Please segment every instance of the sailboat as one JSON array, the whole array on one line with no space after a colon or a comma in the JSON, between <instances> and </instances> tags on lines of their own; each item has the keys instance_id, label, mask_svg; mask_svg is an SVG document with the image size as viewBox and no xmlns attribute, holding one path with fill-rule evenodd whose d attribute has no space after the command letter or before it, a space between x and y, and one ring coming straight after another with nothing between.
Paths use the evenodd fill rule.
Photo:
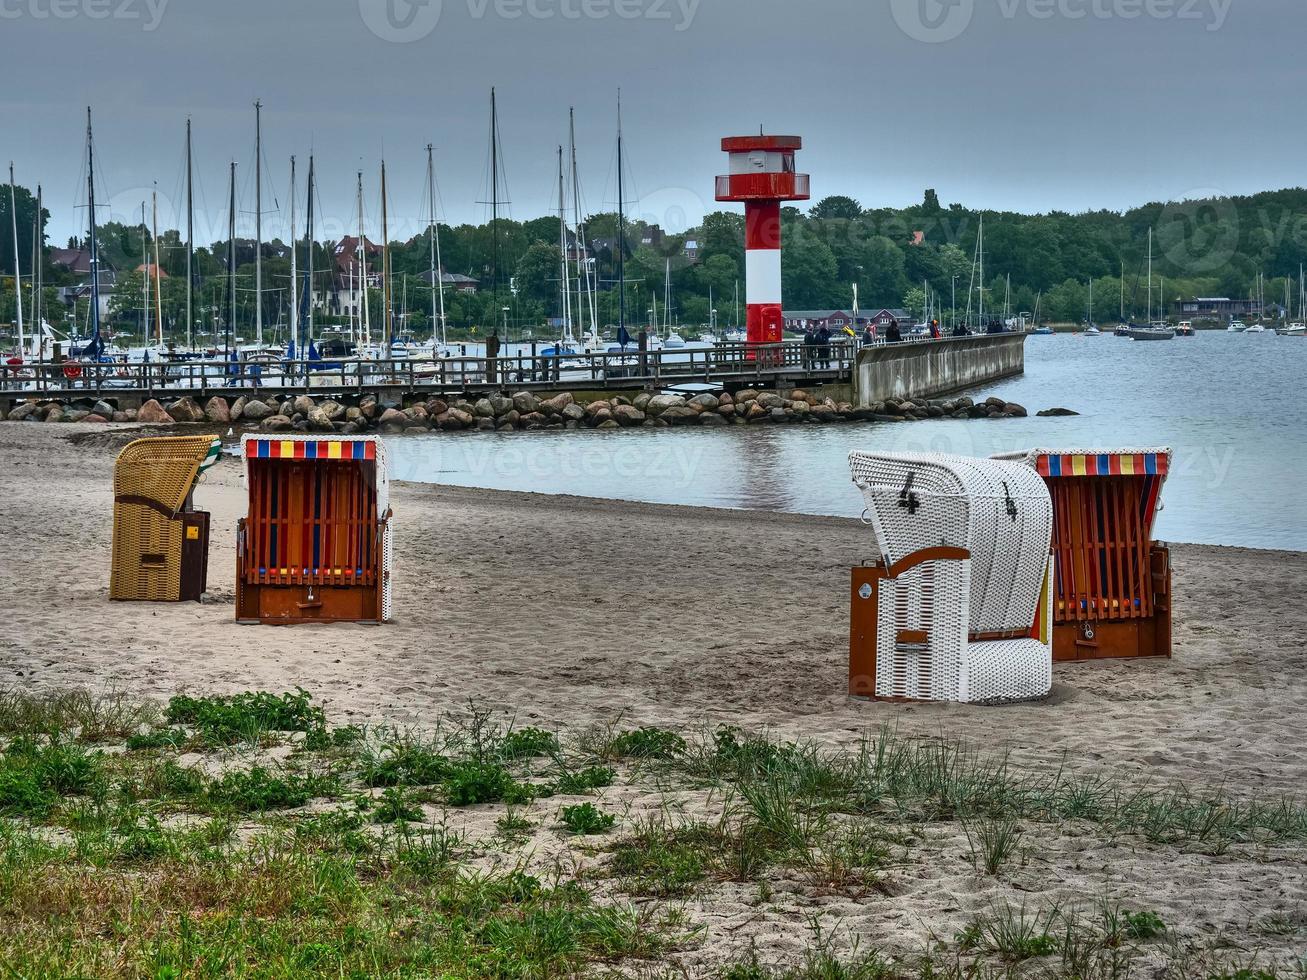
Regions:
<instances>
[{"instance_id":1,"label":"sailboat","mask_svg":"<svg viewBox=\"0 0 1307 980\"><path fill-rule=\"evenodd\" d=\"M1276 330L1277 334L1281 336L1307 336L1307 312L1307 281L1304 277L1304 268L1300 263L1299 290L1299 319ZM1291 305L1286 295L1286 319L1288 316Z\"/></svg>"},{"instance_id":2,"label":"sailboat","mask_svg":"<svg viewBox=\"0 0 1307 980\"><path fill-rule=\"evenodd\" d=\"M671 326L671 286L670 257L665 264L664 305L664 320L665 328L663 346L667 349L683 349L686 345L686 340Z\"/></svg>"},{"instance_id":3,"label":"sailboat","mask_svg":"<svg viewBox=\"0 0 1307 980\"><path fill-rule=\"evenodd\" d=\"M1175 330L1159 320L1147 326L1139 326L1131 324L1126 334L1134 340L1139 341L1170 340L1175 338ZM1150 227L1149 234L1148 261L1148 309L1151 316L1152 310L1152 264L1153 232Z\"/></svg>"},{"instance_id":4,"label":"sailboat","mask_svg":"<svg viewBox=\"0 0 1307 980\"><path fill-rule=\"evenodd\" d=\"M1095 325L1093 311L1093 288L1094 284L1091 276L1088 282L1088 303L1087 326L1082 335L1088 337L1101 336L1101 330Z\"/></svg>"}]
</instances>

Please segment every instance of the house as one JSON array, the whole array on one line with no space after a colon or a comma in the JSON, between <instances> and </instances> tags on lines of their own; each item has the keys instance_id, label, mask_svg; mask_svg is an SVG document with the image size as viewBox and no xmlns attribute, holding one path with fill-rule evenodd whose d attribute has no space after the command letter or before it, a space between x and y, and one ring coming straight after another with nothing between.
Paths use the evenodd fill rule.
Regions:
<instances>
[{"instance_id":1,"label":"house","mask_svg":"<svg viewBox=\"0 0 1307 980\"><path fill-rule=\"evenodd\" d=\"M116 277L112 270L105 269L101 271L98 277L99 285L99 312L102 320L107 320L109 316L109 307L116 283ZM74 286L60 287L57 291L58 297L70 311L75 310L77 301L90 301L92 289L89 279Z\"/></svg>"},{"instance_id":2,"label":"house","mask_svg":"<svg viewBox=\"0 0 1307 980\"><path fill-rule=\"evenodd\" d=\"M473 277L441 270L441 281L445 289L452 289L457 292L475 294L479 289L479 280ZM429 285L433 279L430 271L419 273L419 278Z\"/></svg>"},{"instance_id":3,"label":"house","mask_svg":"<svg viewBox=\"0 0 1307 980\"><path fill-rule=\"evenodd\" d=\"M641 235L640 244L644 247L659 248L663 243L664 233L659 225L656 224L645 227Z\"/></svg>"},{"instance_id":4,"label":"house","mask_svg":"<svg viewBox=\"0 0 1307 980\"><path fill-rule=\"evenodd\" d=\"M1204 319L1227 320L1234 318L1258 318L1263 314L1260 302L1255 299L1236 300L1225 297L1207 297L1181 301L1179 305L1179 315L1186 319Z\"/></svg>"},{"instance_id":5,"label":"house","mask_svg":"<svg viewBox=\"0 0 1307 980\"><path fill-rule=\"evenodd\" d=\"M682 250L682 256L692 264L699 262L700 252L700 243L695 239L687 239L684 244Z\"/></svg>"},{"instance_id":6,"label":"house","mask_svg":"<svg viewBox=\"0 0 1307 980\"><path fill-rule=\"evenodd\" d=\"M77 248L50 249L50 261L53 266L61 268L77 276L90 276L90 249Z\"/></svg>"}]
</instances>

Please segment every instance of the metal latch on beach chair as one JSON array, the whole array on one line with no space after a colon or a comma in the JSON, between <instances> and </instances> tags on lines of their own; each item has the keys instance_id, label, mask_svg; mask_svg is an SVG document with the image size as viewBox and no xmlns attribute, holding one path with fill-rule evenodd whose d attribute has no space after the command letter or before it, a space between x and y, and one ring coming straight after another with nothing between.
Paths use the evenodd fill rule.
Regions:
<instances>
[{"instance_id":1,"label":"metal latch on beach chair","mask_svg":"<svg viewBox=\"0 0 1307 980\"><path fill-rule=\"evenodd\" d=\"M899 494L898 506L907 509L909 515L915 515L920 506L920 500L912 490L915 474L911 472L908 472L904 485Z\"/></svg>"}]
</instances>

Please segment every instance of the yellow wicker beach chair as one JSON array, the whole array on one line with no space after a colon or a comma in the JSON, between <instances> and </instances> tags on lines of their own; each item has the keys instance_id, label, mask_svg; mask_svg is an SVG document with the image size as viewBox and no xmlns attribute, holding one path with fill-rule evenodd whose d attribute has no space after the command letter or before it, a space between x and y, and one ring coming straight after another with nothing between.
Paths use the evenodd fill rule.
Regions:
<instances>
[{"instance_id":1,"label":"yellow wicker beach chair","mask_svg":"<svg viewBox=\"0 0 1307 980\"><path fill-rule=\"evenodd\" d=\"M192 495L199 474L218 460L221 442L213 435L151 438L132 442L119 453L114 470L114 507L110 599L128 601L198 601L206 588L209 513L193 510Z\"/></svg>"}]
</instances>

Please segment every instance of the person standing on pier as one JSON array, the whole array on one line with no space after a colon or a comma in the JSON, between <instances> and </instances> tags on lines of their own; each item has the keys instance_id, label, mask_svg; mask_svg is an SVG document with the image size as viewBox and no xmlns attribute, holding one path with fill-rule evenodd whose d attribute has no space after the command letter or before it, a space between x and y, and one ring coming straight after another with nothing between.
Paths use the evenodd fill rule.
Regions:
<instances>
[{"instance_id":1,"label":"person standing on pier","mask_svg":"<svg viewBox=\"0 0 1307 980\"><path fill-rule=\"evenodd\" d=\"M638 334L638 349L639 353L638 357L639 369L641 375L646 375L649 373L648 368L648 356L649 334L647 328L642 326Z\"/></svg>"},{"instance_id":2,"label":"person standing on pier","mask_svg":"<svg viewBox=\"0 0 1307 980\"><path fill-rule=\"evenodd\" d=\"M821 364L824 369L829 369L831 356L831 345L832 335L827 324L823 324L816 333L816 340Z\"/></svg>"}]
</instances>

